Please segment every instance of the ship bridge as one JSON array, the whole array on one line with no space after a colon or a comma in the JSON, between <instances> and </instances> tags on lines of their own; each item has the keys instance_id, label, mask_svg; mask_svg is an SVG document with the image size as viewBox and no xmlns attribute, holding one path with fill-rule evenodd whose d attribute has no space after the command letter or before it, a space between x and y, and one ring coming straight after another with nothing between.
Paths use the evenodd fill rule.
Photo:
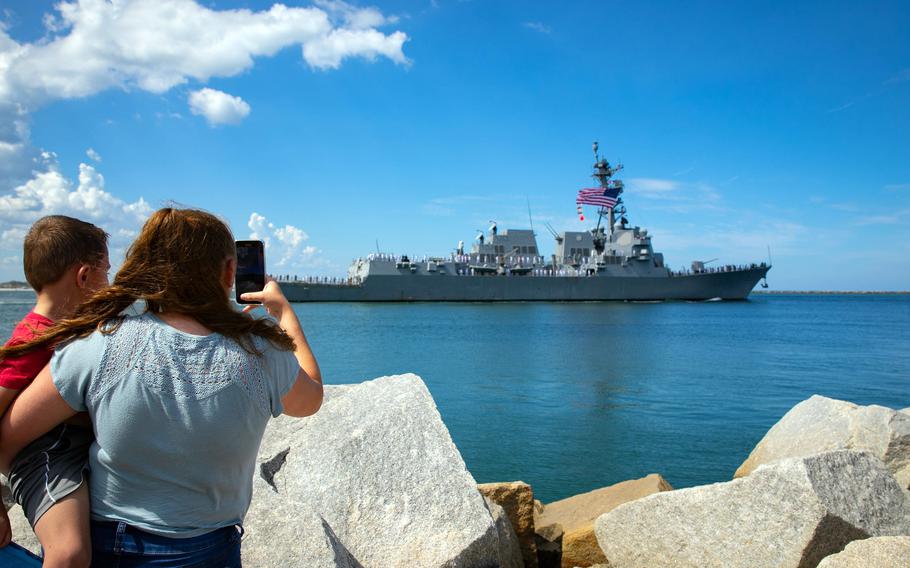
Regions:
<instances>
[{"instance_id":1,"label":"ship bridge","mask_svg":"<svg viewBox=\"0 0 910 568\"><path fill-rule=\"evenodd\" d=\"M599 267L610 264L625 264L628 260L645 261L657 268L663 268L663 254L654 252L648 231L639 227L627 227L624 225L615 227L612 232L606 234L601 227L592 231L568 231L560 233L556 236L556 261L562 264L573 266L595 264Z\"/></svg>"},{"instance_id":2,"label":"ship bridge","mask_svg":"<svg viewBox=\"0 0 910 568\"><path fill-rule=\"evenodd\" d=\"M498 232L495 228L491 228L489 239L479 235L472 248L472 255L481 255L481 261L488 259L492 262L494 258L538 256L538 248L534 232L530 230L524 230L508 229Z\"/></svg>"}]
</instances>

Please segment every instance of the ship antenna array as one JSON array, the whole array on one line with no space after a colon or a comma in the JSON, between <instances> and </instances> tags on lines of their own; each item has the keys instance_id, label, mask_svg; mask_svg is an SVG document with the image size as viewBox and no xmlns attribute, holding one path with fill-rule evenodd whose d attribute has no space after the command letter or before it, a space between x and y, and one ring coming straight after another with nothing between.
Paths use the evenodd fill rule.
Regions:
<instances>
[{"instance_id":1,"label":"ship antenna array","mask_svg":"<svg viewBox=\"0 0 910 568\"><path fill-rule=\"evenodd\" d=\"M559 238L558 234L554 228L553 228L549 222L545 222L545 227L552 235L552 236L558 240Z\"/></svg>"},{"instance_id":2,"label":"ship antenna array","mask_svg":"<svg viewBox=\"0 0 910 568\"><path fill-rule=\"evenodd\" d=\"M594 166L595 172L592 177L597 180L601 188L605 190L609 187L610 178L617 172L623 169L622 163L612 168L606 159L601 159L599 152L599 145L596 140L592 146L595 157L595 162ZM613 208L599 207L598 212L598 220L595 232L599 232L604 215L609 215L609 230L612 235L614 224L614 212L616 208L622 205L622 201L621 197L617 196L617 203ZM619 194L623 193L620 185Z\"/></svg>"},{"instance_id":3,"label":"ship antenna array","mask_svg":"<svg viewBox=\"0 0 910 568\"><path fill-rule=\"evenodd\" d=\"M529 219L529 222L532 233L532 236L534 233L533 222L531 212L530 202L528 197L526 196Z\"/></svg>"}]
</instances>

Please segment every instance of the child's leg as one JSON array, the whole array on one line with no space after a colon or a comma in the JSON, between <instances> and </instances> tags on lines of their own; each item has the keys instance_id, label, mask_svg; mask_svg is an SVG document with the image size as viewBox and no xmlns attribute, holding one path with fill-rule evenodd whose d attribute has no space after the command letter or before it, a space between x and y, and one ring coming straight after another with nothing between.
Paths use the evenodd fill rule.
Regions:
<instances>
[{"instance_id":1,"label":"child's leg","mask_svg":"<svg viewBox=\"0 0 910 568\"><path fill-rule=\"evenodd\" d=\"M91 562L91 546L89 517L90 507L88 488L86 481L75 491L57 502L42 515L34 527L34 531L44 550L44 559L43 566L47 568L87 568Z\"/></svg>"}]
</instances>

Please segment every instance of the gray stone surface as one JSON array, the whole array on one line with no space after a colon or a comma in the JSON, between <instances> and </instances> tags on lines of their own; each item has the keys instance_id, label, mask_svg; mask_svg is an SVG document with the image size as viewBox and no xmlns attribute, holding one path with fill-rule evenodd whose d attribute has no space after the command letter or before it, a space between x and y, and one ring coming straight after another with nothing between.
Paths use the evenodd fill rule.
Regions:
<instances>
[{"instance_id":1,"label":"gray stone surface","mask_svg":"<svg viewBox=\"0 0 910 568\"><path fill-rule=\"evenodd\" d=\"M910 567L910 536L894 536L892 537L876 537L851 542L842 552L824 558L817 568L905 568Z\"/></svg>"},{"instance_id":2,"label":"gray stone surface","mask_svg":"<svg viewBox=\"0 0 910 568\"><path fill-rule=\"evenodd\" d=\"M254 478L253 501L245 521L246 535L243 545L245 566L344 566L383 567L483 567L499 565L499 537L490 513L449 434L424 383L415 374L379 378L356 385L327 386L323 407L316 415L302 419L283 417L270 421L259 453L260 463L267 466Z\"/></svg>"},{"instance_id":3,"label":"gray stone surface","mask_svg":"<svg viewBox=\"0 0 910 568\"><path fill-rule=\"evenodd\" d=\"M22 510L18 505L13 505L8 511L12 534L12 541L36 554L41 554L41 549L40 544Z\"/></svg>"},{"instance_id":4,"label":"gray stone surface","mask_svg":"<svg viewBox=\"0 0 910 568\"><path fill-rule=\"evenodd\" d=\"M497 532L499 539L499 564L500 568L525 568L525 564L523 560L522 552L519 541L512 524L504 508L485 496L485 501L491 513Z\"/></svg>"},{"instance_id":5,"label":"gray stone surface","mask_svg":"<svg viewBox=\"0 0 910 568\"><path fill-rule=\"evenodd\" d=\"M842 449L867 450L882 460L904 489L910 486L910 415L877 405L860 406L847 402L815 395L796 405L775 424L753 450L748 458L735 473L735 478L747 475L759 466L779 459L806 456L821 452Z\"/></svg>"},{"instance_id":6,"label":"gray stone surface","mask_svg":"<svg viewBox=\"0 0 910 568\"><path fill-rule=\"evenodd\" d=\"M519 543L525 568L538 568L536 544L535 540L534 505L533 492L531 486L521 481L478 484L478 489L485 498L498 504L503 508L511 523Z\"/></svg>"},{"instance_id":7,"label":"gray stone surface","mask_svg":"<svg viewBox=\"0 0 910 568\"><path fill-rule=\"evenodd\" d=\"M738 568L770 567L807 568L816 566L821 559L842 549L849 542L867 537L910 534L910 503L904 491L876 457L869 453L842 450L801 458L791 458L760 467L749 476L729 482L659 493L625 504L598 518L594 526L598 541L613 568L699 567Z\"/></svg>"}]
</instances>

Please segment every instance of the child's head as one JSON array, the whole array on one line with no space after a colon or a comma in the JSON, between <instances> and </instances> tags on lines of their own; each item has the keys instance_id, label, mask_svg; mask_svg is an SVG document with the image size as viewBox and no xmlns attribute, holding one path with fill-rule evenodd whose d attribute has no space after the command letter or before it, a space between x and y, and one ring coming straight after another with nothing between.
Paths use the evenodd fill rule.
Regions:
<instances>
[{"instance_id":1,"label":"child's head","mask_svg":"<svg viewBox=\"0 0 910 568\"><path fill-rule=\"evenodd\" d=\"M107 242L107 233L90 223L62 215L50 215L37 220L30 229L24 241L24 270L27 281L39 294L49 286L61 283L78 291L84 296L108 284L107 273L109 269Z\"/></svg>"}]
</instances>

